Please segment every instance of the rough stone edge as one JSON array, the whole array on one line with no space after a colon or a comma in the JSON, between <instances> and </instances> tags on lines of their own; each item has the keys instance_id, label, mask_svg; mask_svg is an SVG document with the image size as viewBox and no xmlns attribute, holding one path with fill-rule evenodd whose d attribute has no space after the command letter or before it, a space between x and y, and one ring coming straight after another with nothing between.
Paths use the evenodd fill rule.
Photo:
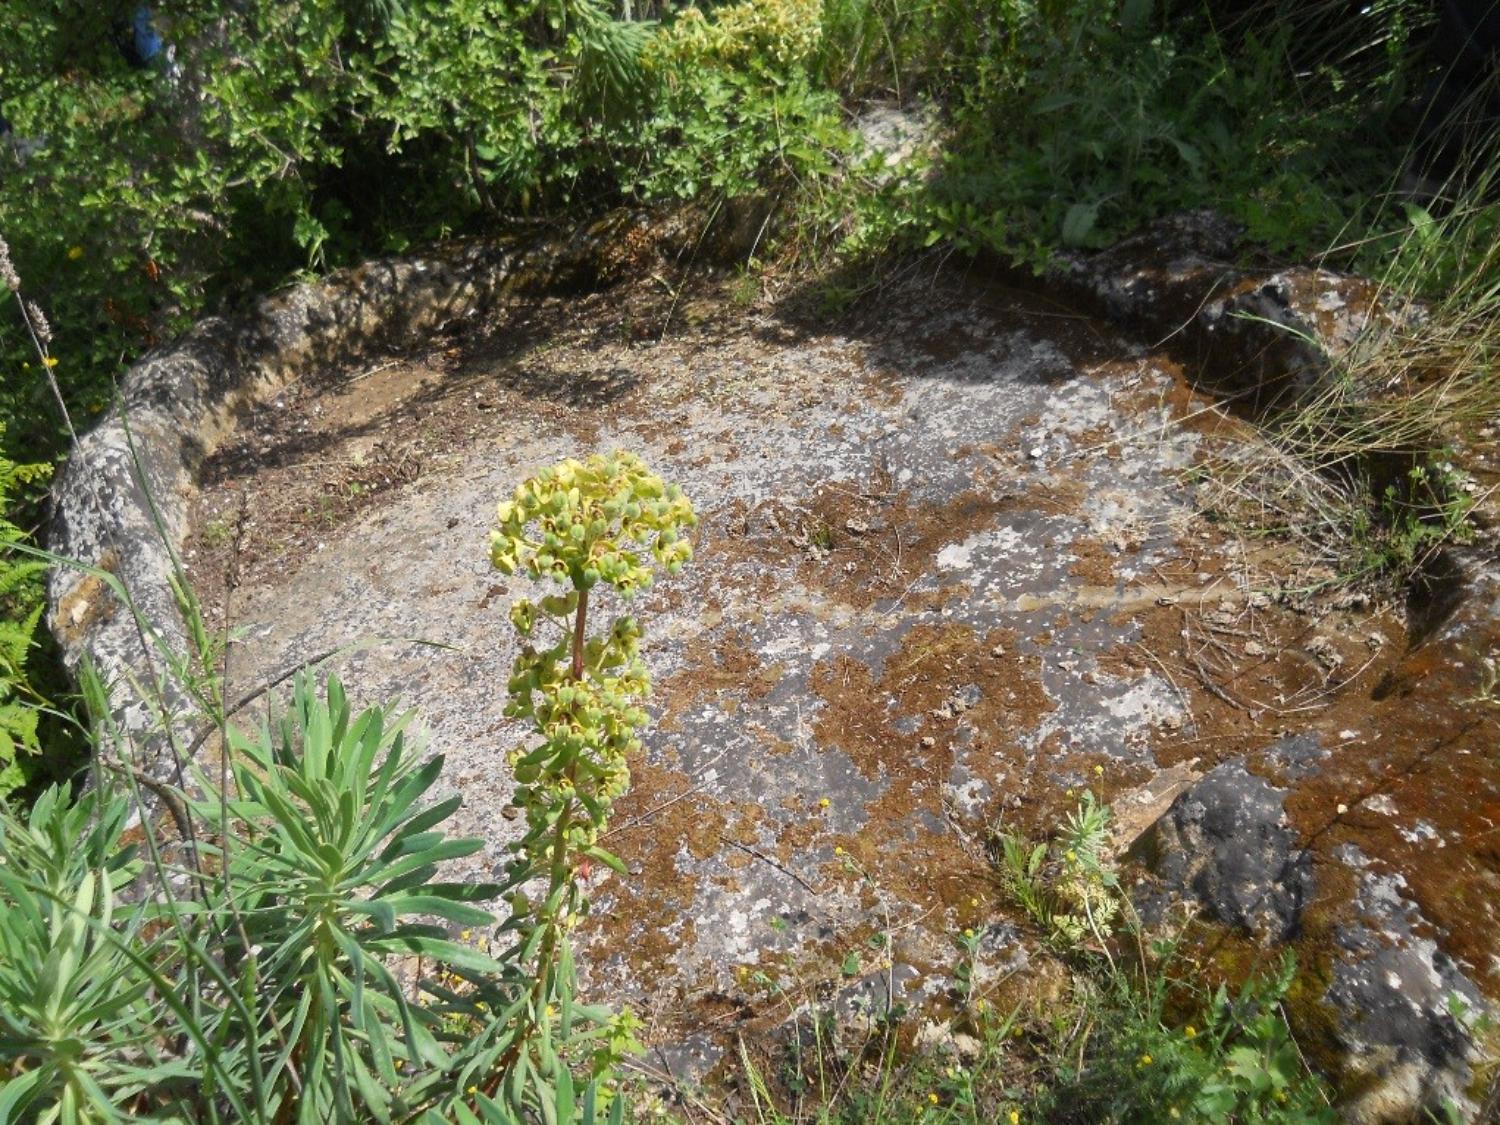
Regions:
<instances>
[{"instance_id":1,"label":"rough stone edge","mask_svg":"<svg viewBox=\"0 0 1500 1125\"><path fill-rule=\"evenodd\" d=\"M1296 266L1269 272L1232 265L1243 233L1241 227L1210 210L1173 214L1098 255L1065 255L1051 273L1053 283L1108 318L1140 329L1186 356L1197 381L1255 410L1316 391L1338 358L1374 341L1393 328L1420 319L1426 311L1412 303L1394 300L1373 281L1316 267Z\"/></svg>"},{"instance_id":2,"label":"rough stone edge","mask_svg":"<svg viewBox=\"0 0 1500 1125\"><path fill-rule=\"evenodd\" d=\"M1340 363L1356 362L1362 350L1376 345L1394 330L1421 322L1429 311L1418 303L1395 299L1369 279L1302 265L1273 271L1249 269L1233 264L1244 231L1237 224L1208 209L1169 216L1100 253L1063 255L1048 276L1048 283L1081 305L1177 351L1195 383L1253 414L1272 404L1286 404L1317 393ZM1454 644L1457 628L1485 631L1500 623L1500 493L1485 491L1471 515L1478 533L1471 542L1449 547L1433 569L1438 585L1415 611L1414 631L1420 644L1435 640Z\"/></svg>"},{"instance_id":3,"label":"rough stone edge","mask_svg":"<svg viewBox=\"0 0 1500 1125\"><path fill-rule=\"evenodd\" d=\"M750 223L737 214L711 222L698 210L682 209L666 214L616 212L571 234L520 241L458 244L413 257L378 260L273 294L243 314L207 317L174 342L147 354L126 373L113 409L79 443L55 482L47 548L79 565L55 567L49 578L47 621L72 675L88 660L108 689L110 708L136 771L149 780L180 784L170 736L195 714L189 685L167 671L163 650L180 656L189 650L187 629L172 590L199 468L247 408L273 397L298 374L320 364L351 360L409 346L434 330L481 313L506 292L554 293L598 288L658 255L722 261L740 252ZM134 613L97 574L83 568L111 573L134 603Z\"/></svg>"}]
</instances>

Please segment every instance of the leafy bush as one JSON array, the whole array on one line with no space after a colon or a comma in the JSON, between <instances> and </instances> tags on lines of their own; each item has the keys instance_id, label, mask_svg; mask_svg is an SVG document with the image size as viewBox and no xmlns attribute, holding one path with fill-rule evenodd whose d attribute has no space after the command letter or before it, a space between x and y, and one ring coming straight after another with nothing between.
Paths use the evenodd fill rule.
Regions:
<instances>
[{"instance_id":1,"label":"leafy bush","mask_svg":"<svg viewBox=\"0 0 1500 1125\"><path fill-rule=\"evenodd\" d=\"M116 1120L121 1113L148 1120L202 1120L229 1114L240 1120L388 1120L452 1100L462 1043L442 1022L461 999L441 1004L409 1000L386 964L391 956L420 957L426 969L500 977L502 965L447 937L433 917L472 926L493 921L471 902L494 895L494 888L429 882L439 861L476 852L481 840L450 840L433 830L457 808L457 797L427 808L419 804L442 770L442 758L426 760L383 710L352 716L337 680L330 679L324 701L303 678L278 732L232 739L233 795L201 778L204 797L187 803L194 830L207 838L187 844L187 869L142 863L136 848L121 844L131 803L122 791L91 790L73 802L62 788L45 791L25 820L10 812L0 823L0 890L4 893L5 1087L2 1120ZM187 879L192 897L179 899L168 888Z\"/></svg>"},{"instance_id":2,"label":"leafy bush","mask_svg":"<svg viewBox=\"0 0 1500 1125\"><path fill-rule=\"evenodd\" d=\"M1173 982L1165 965L1151 979L1133 979L1124 972L1113 974L1088 991L1082 1005L1094 1022L1094 1034L1086 1043L1081 1068L1062 1063L1039 1101L1040 1116L1045 1120L1099 1122L1276 1122L1288 1125L1338 1120L1322 1082L1309 1072L1293 1040L1280 1005L1291 986L1297 965L1288 952L1274 973L1248 979L1234 996L1222 985L1203 1003L1192 982ZM1181 1012L1189 1001L1198 1001L1197 1013L1168 1020L1170 1010ZM1167 956L1171 947L1163 945L1157 952Z\"/></svg>"},{"instance_id":3,"label":"leafy bush","mask_svg":"<svg viewBox=\"0 0 1500 1125\"><path fill-rule=\"evenodd\" d=\"M16 464L0 456L0 800L24 784L28 776L21 755L38 755L41 749L37 732L38 707L44 702L33 685L27 664L44 607L42 576L46 568L43 563L16 555L11 548L25 539L24 531L6 518L18 491L46 480L51 468L45 464Z\"/></svg>"},{"instance_id":4,"label":"leafy bush","mask_svg":"<svg viewBox=\"0 0 1500 1125\"><path fill-rule=\"evenodd\" d=\"M911 18L907 4L881 3L882 26L902 28L904 41L885 55L909 67L899 88L924 92L944 109L947 128L943 150L929 170L853 203L863 215L853 240L860 247L950 245L967 252L990 251L1017 262L1040 265L1059 248L1104 246L1157 215L1180 208L1214 206L1246 221L1252 238L1279 252L1317 250L1358 219L1399 162L1400 146L1378 123L1391 112L1391 75L1382 83L1355 82L1324 59L1316 66L1293 66L1295 20L1269 20L1230 39L1195 5L1156 4L1149 0L989 0L969 4L938 0L922 8L928 18ZM1416 4L1383 5L1355 35L1381 38L1395 46L1388 65L1394 75L1410 63L1399 46L1409 38Z\"/></svg>"},{"instance_id":5,"label":"leafy bush","mask_svg":"<svg viewBox=\"0 0 1500 1125\"><path fill-rule=\"evenodd\" d=\"M814 60L822 40L821 5L803 0L776 0L768 4L749 1L714 8L709 15L689 6L648 42L642 60L655 85L651 111L642 117L639 136L625 150L641 172L629 185L646 198L731 199L784 182L827 176L834 169L834 156L849 149L851 142L840 121L837 95L815 78Z\"/></svg>"},{"instance_id":6,"label":"leafy bush","mask_svg":"<svg viewBox=\"0 0 1500 1125\"><path fill-rule=\"evenodd\" d=\"M664 25L615 18L606 0L419 0L366 4L345 0L197 0L155 17L175 53L170 63L132 69L117 50L108 15L83 27L68 0L6 1L0 8L8 33L0 48L0 103L19 140L0 149L0 205L18 266L58 325L58 348L73 373L65 392L80 417L102 410L120 365L179 330L205 306L264 288L299 268L330 266L495 220L589 212L615 201L744 194L773 176L816 174L827 165L826 148L839 145L836 97L811 76L811 60L821 36L817 5L797 1L686 10ZM11 441L56 450L62 435L37 378L6 379L0 420L13 419ZM0 319L0 365L17 372L29 360L24 333Z\"/></svg>"}]
</instances>

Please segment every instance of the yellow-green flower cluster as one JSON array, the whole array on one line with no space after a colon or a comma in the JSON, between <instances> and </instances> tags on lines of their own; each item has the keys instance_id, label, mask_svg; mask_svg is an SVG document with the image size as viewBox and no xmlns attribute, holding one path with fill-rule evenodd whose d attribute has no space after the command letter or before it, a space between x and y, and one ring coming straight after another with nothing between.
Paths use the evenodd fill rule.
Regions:
<instances>
[{"instance_id":1,"label":"yellow-green flower cluster","mask_svg":"<svg viewBox=\"0 0 1500 1125\"><path fill-rule=\"evenodd\" d=\"M506 574L521 572L535 579L553 578L585 591L602 581L627 597L651 583L655 564L674 574L692 557L691 545L682 535L697 522L691 505L676 486L668 486L633 453L619 452L590 456L584 463L571 458L543 471L518 486L512 499L497 506L498 528L491 535L491 562Z\"/></svg>"},{"instance_id":2,"label":"yellow-green flower cluster","mask_svg":"<svg viewBox=\"0 0 1500 1125\"><path fill-rule=\"evenodd\" d=\"M1089 852L1082 856L1071 848L1062 856L1062 868L1053 885L1057 909L1051 920L1055 935L1069 943L1081 942L1092 929L1109 930L1121 908L1121 897L1110 873L1100 865L1097 855Z\"/></svg>"},{"instance_id":3,"label":"yellow-green flower cluster","mask_svg":"<svg viewBox=\"0 0 1500 1125\"><path fill-rule=\"evenodd\" d=\"M711 60L732 63L756 56L781 69L808 61L817 49L822 39L822 0L746 0L714 9L711 18L695 7L684 8L648 45L645 56L648 65L701 62Z\"/></svg>"}]
</instances>

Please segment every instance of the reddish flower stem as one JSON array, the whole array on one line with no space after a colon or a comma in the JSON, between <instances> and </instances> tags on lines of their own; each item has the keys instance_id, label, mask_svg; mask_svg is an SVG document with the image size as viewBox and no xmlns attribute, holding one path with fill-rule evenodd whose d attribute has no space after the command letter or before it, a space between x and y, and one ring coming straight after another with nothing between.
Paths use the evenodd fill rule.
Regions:
<instances>
[{"instance_id":1,"label":"reddish flower stem","mask_svg":"<svg viewBox=\"0 0 1500 1125\"><path fill-rule=\"evenodd\" d=\"M572 678L576 681L581 681L584 673L584 640L587 616L588 590L580 590L574 626L572 646Z\"/></svg>"}]
</instances>

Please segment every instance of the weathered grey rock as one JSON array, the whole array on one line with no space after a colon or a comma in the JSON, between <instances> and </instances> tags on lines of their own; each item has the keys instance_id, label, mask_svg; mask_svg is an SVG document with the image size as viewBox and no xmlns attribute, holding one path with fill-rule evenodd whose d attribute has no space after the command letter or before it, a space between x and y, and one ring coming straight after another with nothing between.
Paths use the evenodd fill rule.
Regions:
<instances>
[{"instance_id":1,"label":"weathered grey rock","mask_svg":"<svg viewBox=\"0 0 1500 1125\"><path fill-rule=\"evenodd\" d=\"M1284 793L1246 770L1241 760L1218 766L1176 799L1167 813L1157 823L1147 845L1157 873L1169 887L1198 901L1211 918L1267 941L1285 941L1297 936L1302 910L1312 891L1311 869L1287 823L1283 807Z\"/></svg>"},{"instance_id":2,"label":"weathered grey rock","mask_svg":"<svg viewBox=\"0 0 1500 1125\"><path fill-rule=\"evenodd\" d=\"M1371 346L1394 326L1421 315L1421 310L1390 300L1373 281L1300 266L1270 274L1233 265L1242 230L1214 212L1200 211L1169 216L1101 254L1065 256L1054 271L1058 283L1112 319L1146 331L1184 357L1195 380L1254 412L1317 392L1335 362L1352 358L1359 348Z\"/></svg>"},{"instance_id":3,"label":"weathered grey rock","mask_svg":"<svg viewBox=\"0 0 1500 1125\"><path fill-rule=\"evenodd\" d=\"M1171 215L1111 248L1095 254L1074 253L1060 257L1050 279L1112 320L1143 327L1160 338L1188 327L1202 304L1238 276L1239 271L1231 265L1244 230L1237 224L1212 211L1202 210Z\"/></svg>"},{"instance_id":4,"label":"weathered grey rock","mask_svg":"<svg viewBox=\"0 0 1500 1125\"><path fill-rule=\"evenodd\" d=\"M877 177L888 179L911 167L919 153L930 157L939 136L939 125L935 115L921 107L905 106L887 103L873 103L862 108L852 125L868 151L880 157L884 170Z\"/></svg>"},{"instance_id":5,"label":"weathered grey rock","mask_svg":"<svg viewBox=\"0 0 1500 1125\"><path fill-rule=\"evenodd\" d=\"M1346 1110L1358 1122L1405 1121L1450 1100L1466 1113L1474 1109L1465 1095L1478 1049L1469 1022L1450 1013L1450 999L1477 1012L1489 1010L1474 977L1493 970L1493 956L1460 964L1442 951L1441 942L1471 950L1473 931L1493 928L1500 883L1489 864L1465 852L1478 832L1492 826L1495 789L1493 761L1493 668L1500 655L1500 529L1493 491L1482 491L1476 513L1477 537L1434 560L1409 609L1410 646L1374 690L1374 702L1357 727L1327 726L1294 732L1259 753L1260 764L1283 780L1305 809L1322 805L1328 818L1311 837L1282 816L1283 795L1236 767L1219 767L1176 804L1151 835L1165 883L1197 898L1219 922L1250 930L1264 940L1294 938L1309 894L1312 850L1327 863L1332 839L1361 840L1423 879L1420 891L1408 887L1400 874L1362 875L1356 903L1362 920L1337 927L1328 1001L1339 1011L1339 1055L1355 1097ZM1269 275L1231 266L1236 231L1210 214L1177 216L1100 256L1068 263L1065 284L1112 318L1172 338L1194 379L1250 413L1316 395L1331 370L1358 370L1362 349L1379 347L1389 333L1426 315L1422 308L1392 302L1370 281L1302 267ZM1460 449L1460 466L1481 477L1494 472L1479 447ZM1332 849L1333 862L1351 862L1360 849L1349 842ZM1402 777L1396 797L1371 777ZM1451 830L1432 823L1446 798ZM1476 818L1459 811L1473 802Z\"/></svg>"},{"instance_id":6,"label":"weathered grey rock","mask_svg":"<svg viewBox=\"0 0 1500 1125\"><path fill-rule=\"evenodd\" d=\"M1413 1120L1427 1112L1440 1116L1449 1103L1468 1120L1478 1109L1469 1096L1474 1066L1483 1058L1478 1025L1487 1006L1473 982L1420 929L1426 928L1401 876L1368 871L1368 860L1354 847L1343 849L1342 860L1362 870L1355 917L1337 928L1338 955L1326 999L1340 1014L1336 1032L1341 1044L1347 1086L1358 1092L1345 1109L1350 1122L1373 1123Z\"/></svg>"},{"instance_id":7,"label":"weathered grey rock","mask_svg":"<svg viewBox=\"0 0 1500 1125\"><path fill-rule=\"evenodd\" d=\"M597 913L579 937L585 977L606 999L732 995L741 972L826 950L872 924L926 937L925 956L897 955L904 964L941 967L952 956L950 937L992 906L976 833L998 815L1035 834L1056 824L1064 787L1165 774L1163 756L1222 702L1179 673L1177 614L1248 603L1233 545L1194 526L1192 493L1176 479L1211 439L1172 424L1173 362L1106 325L952 281L891 293L867 327L792 324L767 314L652 348L610 345L579 357L611 373L609 395L547 394L526 363L507 358L480 372L499 420L385 505L289 561L287 574L236 593L238 689L372 633L442 642L356 650L338 668L354 697L417 705L464 803L454 828L487 840L460 877L486 878L517 834L503 753L521 733L498 713L513 642L502 608L520 587L496 582L482 549L494 499L543 463L620 444L638 450L700 505L699 559L682 578L642 599L660 716L611 843L633 872L591 887ZM1468 844L1495 795L1490 712L1458 705L1479 693L1500 607L1492 546L1456 558L1453 602L1436 600L1409 654L1376 650L1377 699L1326 689L1329 714L1293 711L1291 736L1211 772L1161 823L1163 871L1180 888L1206 896L1222 921L1274 941L1306 925L1310 855L1326 863L1331 841L1352 840L1408 878L1406 924L1433 942L1412 960L1381 960L1389 925L1347 921L1329 1002L1352 1018L1361 1005L1396 1012L1367 967L1430 983L1416 1028L1392 1032L1394 1014L1350 1032L1344 1046L1399 1097L1461 1088L1465 1074L1435 1018L1442 989L1485 978L1499 863ZM56 547L120 575L143 608L148 630L179 649L183 632L165 582L198 466L247 403L268 397L299 371L410 343L510 287L589 286L635 268L652 249L579 239L533 255L463 249L425 263L388 263L269 301L244 320L208 322L131 373L118 411L59 482ZM1175 292L1202 336L1233 319L1232 230L1208 217L1180 221L1144 260L1127 247L1095 262L1084 280L1122 322L1150 325L1154 302ZM136 630L96 578L70 574L54 581L51 621L73 662L90 652L104 667L148 769L170 777L172 764L153 757L156 719L132 684L153 677ZM692 1044L701 1064L717 1051L680 1027L666 1041ZM1261 278L1245 300L1300 302L1265 292ZM191 709L180 685L168 687L173 708ZM1150 328L1151 344L1185 321ZM1176 755L1172 770L1207 770ZM735 221L730 240L760 227Z\"/></svg>"},{"instance_id":8,"label":"weathered grey rock","mask_svg":"<svg viewBox=\"0 0 1500 1125\"><path fill-rule=\"evenodd\" d=\"M1322 1000L1337 1012L1333 1033L1341 1085L1351 1096L1341 1108L1348 1120L1366 1125L1410 1121L1451 1104L1467 1117L1476 1110L1470 1090L1484 1051L1482 1024L1492 1007L1473 980L1439 945L1401 875L1378 872L1357 846L1340 845L1329 859L1360 872L1356 896L1333 930L1333 945L1325 971L1332 980ZM1247 772L1240 761L1219 766L1178 799L1144 839L1138 855L1147 859L1168 889L1199 904L1208 917L1268 941L1296 941L1303 912L1314 896L1310 851L1299 846L1282 810L1286 792ZM1281 739L1263 753L1268 764L1280 764L1291 783L1319 774L1318 763L1330 756L1315 737L1305 734ZM1149 915L1161 913L1160 887L1148 884L1136 891Z\"/></svg>"},{"instance_id":9,"label":"weathered grey rock","mask_svg":"<svg viewBox=\"0 0 1500 1125\"><path fill-rule=\"evenodd\" d=\"M1276 741L1264 751L1265 761L1276 769L1281 777L1294 782L1317 774L1322 763L1332 752L1324 746L1322 740L1316 732L1309 731L1296 734L1290 734Z\"/></svg>"},{"instance_id":10,"label":"weathered grey rock","mask_svg":"<svg viewBox=\"0 0 1500 1125\"><path fill-rule=\"evenodd\" d=\"M992 885L982 848L952 826L977 834L987 813L1013 794L1045 801L1092 776L1093 765L1146 770L1160 733L1182 728L1183 704L1161 674L1102 663L1140 637L1124 606L1153 606L1164 591L1153 571L1183 557L1177 530L1191 500L1170 475L1190 463L1198 437L1164 427L1165 376L1145 357L1105 370L1090 357L1126 351L1107 326L1018 313L924 278L891 297L865 329L789 323L759 309L643 347L606 346L604 363L629 367L628 390L606 402L550 400L535 392L537 359L504 357L481 375L499 418L444 463L301 561L295 573L244 586L235 596L238 680L250 685L294 661L368 634L439 641L444 649L396 643L351 654L338 670L354 698L403 700L417 707L464 803L453 830L484 837L487 849L454 877L486 877L523 826L503 816L513 786L502 753L527 733L500 713L516 639L503 609L527 584L492 574L484 546L496 499L556 458L619 446L632 448L694 500L700 519L694 565L636 600L657 694L654 726L611 841L634 873L601 880L579 954L589 980L637 1002L736 990L747 975L843 943L851 927L872 925L932 939L908 964L951 965L953 931L980 924ZM546 347L546 362L581 368L598 360L592 333ZM1081 568L1081 550L1103 555Z\"/></svg>"},{"instance_id":11,"label":"weathered grey rock","mask_svg":"<svg viewBox=\"0 0 1500 1125\"><path fill-rule=\"evenodd\" d=\"M116 719L135 752L135 768L161 780L174 776L174 763L161 760L167 742L162 731L196 714L190 688L173 670L187 655L187 633L172 591L195 471L247 404L265 398L307 368L347 363L374 349L397 347L482 307L513 268L510 254L467 248L443 257L373 263L320 284L299 286L262 302L244 318L207 318L180 340L147 356L125 376L117 403L100 425L83 438L54 489L54 520L47 540L52 551L96 569L96 573L58 568L50 578L48 621L70 668L89 657L110 687ZM129 597L133 611L97 573L110 573Z\"/></svg>"}]
</instances>

